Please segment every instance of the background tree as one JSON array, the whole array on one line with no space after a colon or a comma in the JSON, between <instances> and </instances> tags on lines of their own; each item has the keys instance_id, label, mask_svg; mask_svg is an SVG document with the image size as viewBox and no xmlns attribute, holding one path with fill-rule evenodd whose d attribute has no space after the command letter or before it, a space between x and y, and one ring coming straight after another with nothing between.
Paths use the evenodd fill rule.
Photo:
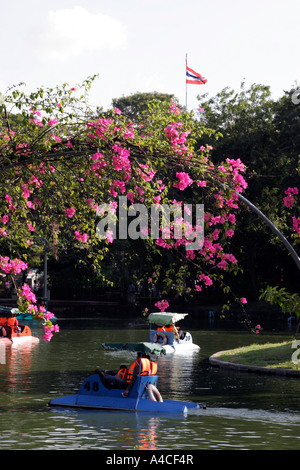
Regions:
<instances>
[{"instance_id":1,"label":"background tree","mask_svg":"<svg viewBox=\"0 0 300 470\"><path fill-rule=\"evenodd\" d=\"M282 202L288 188L299 187L299 165L300 143L299 139L300 123L300 107L293 103L291 97L294 91L286 92L277 102L272 99L269 87L255 84L246 90L243 82L240 91L236 92L226 88L211 99L204 95L197 97L204 111L201 116L202 122L222 134L221 139L218 134L211 135L210 142L214 148L214 156L218 162L227 156L241 158L247 167L247 178L248 186L245 196L265 214L289 240L296 247L298 233L293 229L292 216ZM248 278L250 282L247 293L250 298L257 300L259 296L259 291L266 283L286 288L299 293L299 273L292 259L288 256L283 246L265 224L245 206L241 210L234 242L241 247L240 261L245 273L242 283ZM295 217L298 209L294 205Z\"/></svg>"},{"instance_id":2,"label":"background tree","mask_svg":"<svg viewBox=\"0 0 300 470\"><path fill-rule=\"evenodd\" d=\"M144 113L148 113L149 105L158 103L163 102L169 102L173 99L175 99L174 95L165 93L153 92L138 92L127 96L123 96L112 100L112 106L121 110L124 115L136 122L142 117Z\"/></svg>"}]
</instances>

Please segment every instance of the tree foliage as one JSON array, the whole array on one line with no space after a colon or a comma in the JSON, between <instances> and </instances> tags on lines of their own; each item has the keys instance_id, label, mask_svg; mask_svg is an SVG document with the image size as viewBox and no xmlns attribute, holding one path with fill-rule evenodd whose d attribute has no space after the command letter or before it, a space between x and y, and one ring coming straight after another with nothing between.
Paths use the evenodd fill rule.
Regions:
<instances>
[{"instance_id":1,"label":"tree foliage","mask_svg":"<svg viewBox=\"0 0 300 470\"><path fill-rule=\"evenodd\" d=\"M137 202L148 208L154 205L179 204L182 209L188 203L205 205L205 232L203 246L187 251L188 229L196 239L197 226L192 222L181 238L174 237L175 220L167 237L161 230L158 239L140 236L138 241L142 255L155 258L155 275L151 281L164 278L165 293L176 283L176 287L185 286L188 282L192 291L197 294L206 286L212 285L218 280L223 283L223 273L237 268L236 256L226 249L234 233L238 204L236 192L241 192L248 186L243 176L245 167L240 159L227 158L224 162L212 162L210 146L204 142L213 133L190 114L181 111L176 101L153 101L142 119L131 120L116 107L101 115L92 111L87 102L88 91L95 77L90 77L76 90L68 85L47 89L42 88L28 95L16 86L3 96L0 108L1 124L0 147L1 184L0 195L1 224L0 229L0 252L11 260L16 257L26 261L30 260L32 246L38 237L47 238L55 255L71 250L82 260L93 266L99 277L105 277L107 264L111 262L115 243L122 243L107 230L105 239L100 239L97 233L97 224L104 215L101 211L107 203L112 215L118 215L120 196L126 197L126 211ZM200 137L204 143L197 149L197 142ZM187 228L182 211L182 225ZM226 189L219 183L225 183L231 189ZM140 259L136 258L136 263L141 265Z\"/></svg>"},{"instance_id":2,"label":"tree foliage","mask_svg":"<svg viewBox=\"0 0 300 470\"><path fill-rule=\"evenodd\" d=\"M297 194L293 194L294 202L291 206L287 207L284 202L293 187L298 194L299 189L300 121L300 106L292 102L293 89L277 100L272 99L269 86L254 84L247 90L243 82L239 91L226 88L211 99L204 95L198 97L204 111L201 120L204 125L215 129L218 133L211 136L211 142L214 148L214 157L218 162L227 156L241 159L247 167L246 177L248 184L246 197L265 214L295 247L299 241L299 207L297 203ZM241 248L240 262L245 271L245 279L250 279L248 295L254 299L258 299L260 287L265 283L278 283L289 289L299 289L298 270L290 257L266 224L244 206L239 215L235 241Z\"/></svg>"}]
</instances>

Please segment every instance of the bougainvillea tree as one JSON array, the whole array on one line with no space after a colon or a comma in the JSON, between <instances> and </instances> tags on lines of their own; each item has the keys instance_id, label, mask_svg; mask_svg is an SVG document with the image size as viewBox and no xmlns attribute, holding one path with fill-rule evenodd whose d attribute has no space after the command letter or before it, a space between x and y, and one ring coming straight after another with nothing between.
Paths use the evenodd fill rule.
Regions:
<instances>
[{"instance_id":1,"label":"bougainvillea tree","mask_svg":"<svg viewBox=\"0 0 300 470\"><path fill-rule=\"evenodd\" d=\"M241 193L247 186L244 176L245 167L241 161L228 158L221 164L214 165L208 140L211 132L189 114L181 111L176 101L152 105L146 114L134 122L116 109L103 113L90 107L87 102L87 93L93 81L94 76L75 88L68 85L51 89L39 89L33 93L26 94L20 85L11 89L1 97L0 110L1 121L0 138L0 238L1 270L14 278L30 265L30 250L38 237L45 237L58 255L65 238L73 240L73 246L100 272L110 249L119 233L108 228L105 237L97 236L97 225L108 212L118 221L120 200L125 201L129 217L133 204L141 204L150 212L150 206L177 205L188 212L197 204L204 204L204 231L202 240L198 247L188 248L194 234L196 239L198 222L180 217L173 221L167 234L161 228L156 238L151 237L150 228L140 231L140 238L148 250L158 253L166 250L181 261L176 276L180 279L189 276L189 284L196 293L201 293L202 288L223 280L224 271L237 269L237 258L226 248L234 234L238 205L237 193ZM55 328L51 322L51 314L42 308L37 307L36 298L27 285L17 285L20 307L45 323L45 339L50 339ZM185 229L180 237L175 237L175 230L181 223ZM195 151L195 142L200 136L203 142L199 150ZM237 299L242 304L247 302L245 297ZM157 265L156 276L162 275Z\"/></svg>"}]
</instances>

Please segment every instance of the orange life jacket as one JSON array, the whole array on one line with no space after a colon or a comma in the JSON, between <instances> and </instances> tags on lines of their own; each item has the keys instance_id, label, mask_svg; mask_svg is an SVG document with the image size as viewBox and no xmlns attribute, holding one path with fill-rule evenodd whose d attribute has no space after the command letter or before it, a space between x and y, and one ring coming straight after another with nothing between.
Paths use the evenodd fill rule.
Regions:
<instances>
[{"instance_id":1,"label":"orange life jacket","mask_svg":"<svg viewBox=\"0 0 300 470\"><path fill-rule=\"evenodd\" d=\"M167 325L169 326L165 326L157 328L157 331L169 332L173 332L173 325Z\"/></svg>"},{"instance_id":2,"label":"orange life jacket","mask_svg":"<svg viewBox=\"0 0 300 470\"><path fill-rule=\"evenodd\" d=\"M140 375L146 376L144 375L149 375L150 371L150 363L149 359L145 358L139 358L132 364L128 370L128 372L126 380L129 384L133 376L134 371L136 366L140 367Z\"/></svg>"},{"instance_id":3,"label":"orange life jacket","mask_svg":"<svg viewBox=\"0 0 300 470\"><path fill-rule=\"evenodd\" d=\"M126 380L128 372L127 368L125 367L124 367L120 369L116 375L116 377L118 377L123 380Z\"/></svg>"},{"instance_id":4,"label":"orange life jacket","mask_svg":"<svg viewBox=\"0 0 300 470\"><path fill-rule=\"evenodd\" d=\"M153 361L150 361L150 374L148 375L156 375L157 371L157 362Z\"/></svg>"},{"instance_id":5,"label":"orange life jacket","mask_svg":"<svg viewBox=\"0 0 300 470\"><path fill-rule=\"evenodd\" d=\"M5 317L0 317L0 325L2 326L6 326L7 324L7 318Z\"/></svg>"},{"instance_id":6,"label":"orange life jacket","mask_svg":"<svg viewBox=\"0 0 300 470\"><path fill-rule=\"evenodd\" d=\"M168 332L173 332L173 325L168 325L170 326L165 326L165 331Z\"/></svg>"},{"instance_id":7,"label":"orange life jacket","mask_svg":"<svg viewBox=\"0 0 300 470\"><path fill-rule=\"evenodd\" d=\"M18 320L14 317L10 317L7 319L7 323L9 327L10 326L14 331L18 326Z\"/></svg>"}]
</instances>

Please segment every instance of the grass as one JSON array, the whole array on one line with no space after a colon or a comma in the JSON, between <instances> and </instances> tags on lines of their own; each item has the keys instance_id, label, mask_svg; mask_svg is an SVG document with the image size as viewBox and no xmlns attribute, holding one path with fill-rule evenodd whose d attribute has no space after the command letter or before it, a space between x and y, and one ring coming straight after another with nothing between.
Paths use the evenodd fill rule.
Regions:
<instances>
[{"instance_id":1,"label":"grass","mask_svg":"<svg viewBox=\"0 0 300 470\"><path fill-rule=\"evenodd\" d=\"M223 361L260 367L277 368L282 368L296 370L300 370L300 350L292 346L293 341L288 341L281 343L268 343L261 345L255 344L227 351L220 355L218 359Z\"/></svg>"}]
</instances>

